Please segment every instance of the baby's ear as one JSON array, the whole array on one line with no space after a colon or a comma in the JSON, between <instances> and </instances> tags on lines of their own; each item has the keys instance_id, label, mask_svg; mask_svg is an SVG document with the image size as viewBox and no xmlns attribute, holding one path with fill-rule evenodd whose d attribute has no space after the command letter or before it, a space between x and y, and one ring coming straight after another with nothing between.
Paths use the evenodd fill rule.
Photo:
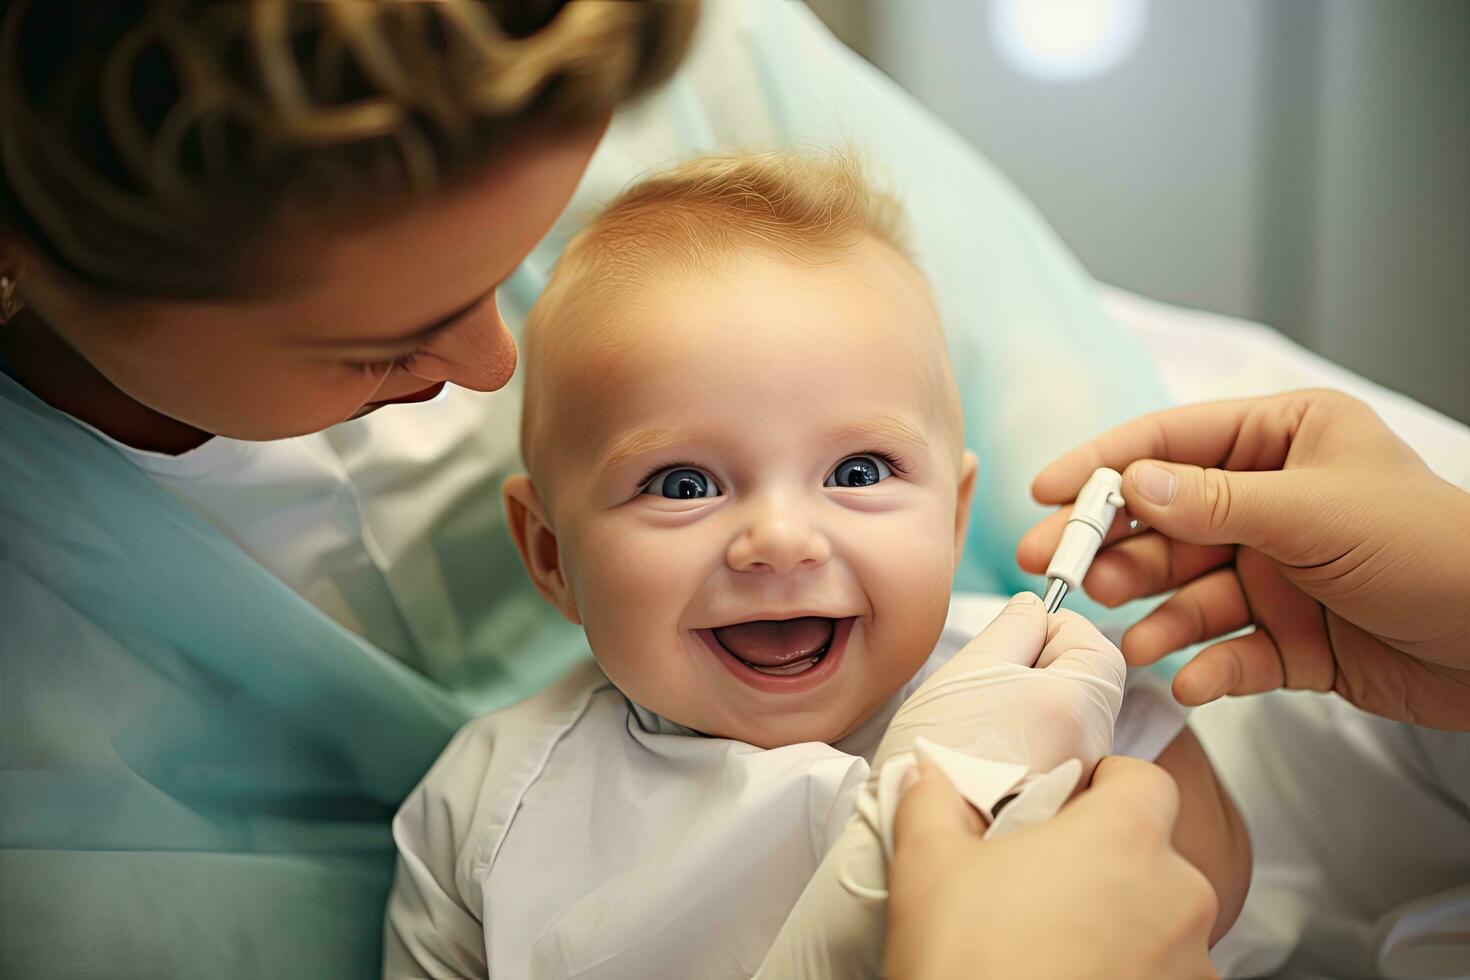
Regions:
<instances>
[{"instance_id":1,"label":"baby's ear","mask_svg":"<svg viewBox=\"0 0 1470 980\"><path fill-rule=\"evenodd\" d=\"M957 488L955 524L955 562L957 568L961 558L970 519L970 514L978 471L978 458L973 451L967 449L963 451Z\"/></svg>"},{"instance_id":2,"label":"baby's ear","mask_svg":"<svg viewBox=\"0 0 1470 980\"><path fill-rule=\"evenodd\" d=\"M539 593L571 622L577 625L581 622L573 596L564 576L557 538L546 516L545 509L533 484L527 474L516 474L505 482L502 493L510 532L526 568Z\"/></svg>"}]
</instances>

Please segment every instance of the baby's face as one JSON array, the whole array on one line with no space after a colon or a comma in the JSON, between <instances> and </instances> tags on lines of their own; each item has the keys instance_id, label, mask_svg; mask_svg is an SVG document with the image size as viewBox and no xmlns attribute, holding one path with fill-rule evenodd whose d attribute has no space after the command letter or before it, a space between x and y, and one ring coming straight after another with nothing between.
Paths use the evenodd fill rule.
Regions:
<instances>
[{"instance_id":1,"label":"baby's face","mask_svg":"<svg viewBox=\"0 0 1470 980\"><path fill-rule=\"evenodd\" d=\"M974 457L960 452L958 407L936 317L920 275L886 246L869 241L857 253L819 268L759 255L743 256L715 275L670 278L618 301L620 326L571 355L579 363L558 368L545 398L556 405L545 474L537 476L554 537L564 611L582 622L597 661L622 691L648 709L698 731L766 746L840 739L882 705L925 662L943 625L974 477Z\"/></svg>"}]
</instances>

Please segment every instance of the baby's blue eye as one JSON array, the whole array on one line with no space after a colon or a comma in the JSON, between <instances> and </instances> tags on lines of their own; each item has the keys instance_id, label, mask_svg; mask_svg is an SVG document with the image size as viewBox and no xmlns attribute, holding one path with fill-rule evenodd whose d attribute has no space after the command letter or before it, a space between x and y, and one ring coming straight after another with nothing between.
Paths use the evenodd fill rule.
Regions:
<instances>
[{"instance_id":1,"label":"baby's blue eye","mask_svg":"<svg viewBox=\"0 0 1470 980\"><path fill-rule=\"evenodd\" d=\"M877 457L867 455L851 456L839 463L825 482L824 486L833 487L858 488L873 485L891 476L891 469L886 463Z\"/></svg>"},{"instance_id":2,"label":"baby's blue eye","mask_svg":"<svg viewBox=\"0 0 1470 980\"><path fill-rule=\"evenodd\" d=\"M720 492L712 477L697 469L681 467L668 469L653 477L643 488L643 493L657 495L671 499L694 499L719 496Z\"/></svg>"}]
</instances>

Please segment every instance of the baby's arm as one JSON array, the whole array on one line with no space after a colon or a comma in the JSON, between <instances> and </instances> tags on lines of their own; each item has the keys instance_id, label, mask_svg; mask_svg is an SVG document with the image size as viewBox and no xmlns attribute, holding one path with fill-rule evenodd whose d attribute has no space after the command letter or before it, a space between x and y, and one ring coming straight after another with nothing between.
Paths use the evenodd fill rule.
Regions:
<instances>
[{"instance_id":1,"label":"baby's arm","mask_svg":"<svg viewBox=\"0 0 1470 980\"><path fill-rule=\"evenodd\" d=\"M1220 909L1210 939L1212 946L1233 924L1245 900L1251 877L1252 858L1249 836L1234 802L1219 781L1207 755L1193 732L1186 726L1158 757L1156 763L1173 777L1179 789L1180 809L1173 837L1174 848L1205 875L1217 894Z\"/></svg>"}]
</instances>

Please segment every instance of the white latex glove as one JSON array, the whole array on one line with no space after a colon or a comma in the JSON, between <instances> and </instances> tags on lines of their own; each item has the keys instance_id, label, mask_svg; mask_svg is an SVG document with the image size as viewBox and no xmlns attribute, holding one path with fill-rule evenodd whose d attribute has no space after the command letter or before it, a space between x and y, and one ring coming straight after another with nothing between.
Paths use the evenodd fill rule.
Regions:
<instances>
[{"instance_id":1,"label":"white latex glove","mask_svg":"<svg viewBox=\"0 0 1470 980\"><path fill-rule=\"evenodd\" d=\"M904 771L913 766L915 746L944 770L968 800L989 819L993 805L1004 792L1033 780L1040 799L1023 821L1012 821L1013 811L1026 807L1029 790L1002 812L1001 822L1021 826L1050 815L1111 750L1113 729L1122 701L1126 669L1120 652L1085 619L1067 611L1048 617L1038 597L1025 592L1015 597L988 627L923 684L899 709L877 751L869 780L860 793L852 815L792 911L756 975L762 978L851 978L878 975L882 963L887 897L886 864L891 848L893 818ZM984 761L966 771L962 761L941 749L942 760L924 748L926 743L947 747ZM982 797L965 791L965 781L981 789Z\"/></svg>"},{"instance_id":2,"label":"white latex glove","mask_svg":"<svg viewBox=\"0 0 1470 980\"><path fill-rule=\"evenodd\" d=\"M1099 760L1111 752L1113 731L1122 701L1127 666L1118 650L1085 618L1066 610L1048 617L1038 597L1023 592L1011 600L991 624L924 683L897 711L874 757L871 780L876 780L890 760L912 751L916 737L986 759L1023 765L1032 775L1046 773L1068 759L1079 759L1085 783Z\"/></svg>"}]
</instances>

